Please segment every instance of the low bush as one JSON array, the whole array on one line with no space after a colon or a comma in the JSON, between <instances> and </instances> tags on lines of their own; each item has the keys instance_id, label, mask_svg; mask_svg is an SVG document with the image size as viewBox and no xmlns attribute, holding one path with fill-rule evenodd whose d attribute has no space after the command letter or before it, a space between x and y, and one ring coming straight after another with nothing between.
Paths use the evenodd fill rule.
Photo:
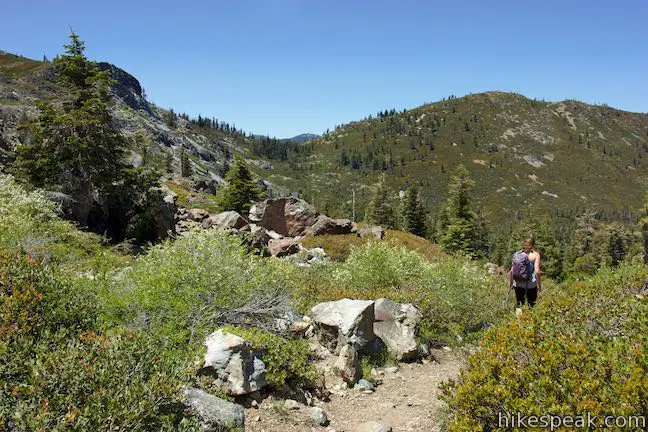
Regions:
<instances>
[{"instance_id":1,"label":"low bush","mask_svg":"<svg viewBox=\"0 0 648 432\"><path fill-rule=\"evenodd\" d=\"M199 341L219 326L226 324L239 324L266 327L273 318L282 316L291 305L291 288L290 276L294 270L289 264L279 260L270 260L248 254L237 236L215 231L195 230L185 237L166 241L149 249L146 255L141 256L122 276L113 280L111 289L107 291L107 307L113 321L130 323L137 328L148 328L165 336L171 345L177 343L179 347Z\"/></svg>"},{"instance_id":2,"label":"low bush","mask_svg":"<svg viewBox=\"0 0 648 432\"><path fill-rule=\"evenodd\" d=\"M444 253L440 245L434 243L427 239L408 232L393 230L387 230L385 234L385 240L393 245L402 247L416 252L428 260L433 261L441 261L447 258L449 256Z\"/></svg>"},{"instance_id":3,"label":"low bush","mask_svg":"<svg viewBox=\"0 0 648 432\"><path fill-rule=\"evenodd\" d=\"M246 328L227 326L226 330L241 337L250 342L254 351L262 353L262 357L266 370L266 381L275 388L280 388L285 385L301 387L307 387L315 385L320 381L318 372L313 364L309 360L309 351L307 341L303 339L291 340L270 332L251 327Z\"/></svg>"},{"instance_id":4,"label":"low bush","mask_svg":"<svg viewBox=\"0 0 648 432\"><path fill-rule=\"evenodd\" d=\"M302 245L307 248L322 248L330 259L337 262L345 261L353 248L357 247L366 243L371 240L365 238L361 238L354 234L347 234L343 235L335 235L307 236L301 241Z\"/></svg>"},{"instance_id":5,"label":"low bush","mask_svg":"<svg viewBox=\"0 0 648 432\"><path fill-rule=\"evenodd\" d=\"M450 414L449 431L487 431L498 430L498 416L518 412L524 415L578 415L587 412L593 415L631 415L648 417L648 351L648 301L648 267L623 265L619 270L604 269L587 281L563 285L548 296L530 313L523 314L519 320L513 319L488 331L481 342L479 351L469 358L467 366L456 380L444 385L444 397L448 404ZM645 430L631 427L623 430Z\"/></svg>"},{"instance_id":6,"label":"low bush","mask_svg":"<svg viewBox=\"0 0 648 432\"><path fill-rule=\"evenodd\" d=\"M96 296L91 292L78 290L58 281L43 265L25 254L0 252L0 356L3 360L0 364L0 429L26 431L73 430L171 430L177 427L191 430L196 424L190 417L186 418L180 395L184 374L183 363L171 361L160 354L160 341L143 334L136 334L117 328L108 332L101 331L97 324L99 315Z\"/></svg>"},{"instance_id":7,"label":"low bush","mask_svg":"<svg viewBox=\"0 0 648 432\"><path fill-rule=\"evenodd\" d=\"M514 300L508 292L508 285L504 277L491 277L477 264L458 258L445 258L439 262L432 262L413 250L384 241L369 243L353 249L345 263L309 269L300 275L297 285L299 291L300 311L307 313L308 309L318 302L344 298L377 299L382 297L414 304L423 314L419 335L423 341L448 343L452 344L477 337L482 329L500 321L506 312L512 310Z\"/></svg>"},{"instance_id":8,"label":"low bush","mask_svg":"<svg viewBox=\"0 0 648 432\"><path fill-rule=\"evenodd\" d=\"M55 203L49 200L43 192L36 190L28 192L10 176L0 174L0 249L23 250L35 258L50 264L58 273L94 270L98 268L106 269L126 262L128 258L108 252L101 237L94 234L79 231L75 225L58 217Z\"/></svg>"}]
</instances>

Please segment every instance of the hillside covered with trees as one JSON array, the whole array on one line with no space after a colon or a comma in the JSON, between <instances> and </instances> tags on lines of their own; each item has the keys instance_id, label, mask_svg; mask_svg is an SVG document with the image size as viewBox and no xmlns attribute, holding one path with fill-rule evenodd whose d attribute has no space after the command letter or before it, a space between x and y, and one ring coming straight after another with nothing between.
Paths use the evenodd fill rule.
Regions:
<instances>
[{"instance_id":1,"label":"hillside covered with trees","mask_svg":"<svg viewBox=\"0 0 648 432\"><path fill-rule=\"evenodd\" d=\"M648 120L645 116L571 101L551 103L495 92L448 99L405 112L388 110L304 142L255 137L217 119L193 118L149 105L137 80L114 66L88 60L83 41L73 32L64 52L50 62L0 54L0 358L0 431L83 431L326 430L441 430L455 432L527 429L498 425L502 414L627 416L626 430L644 430L648 412L648 199L647 192ZM541 255L540 296L536 307L516 304L506 276L513 254L530 237Z\"/></svg>"}]
</instances>

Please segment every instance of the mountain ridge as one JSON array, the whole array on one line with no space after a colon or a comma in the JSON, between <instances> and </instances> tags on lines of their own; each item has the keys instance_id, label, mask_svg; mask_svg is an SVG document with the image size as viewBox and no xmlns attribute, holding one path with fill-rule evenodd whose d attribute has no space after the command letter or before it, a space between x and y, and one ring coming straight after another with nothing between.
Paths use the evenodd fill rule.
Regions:
<instances>
[{"instance_id":1,"label":"mountain ridge","mask_svg":"<svg viewBox=\"0 0 648 432\"><path fill-rule=\"evenodd\" d=\"M171 178L179 175L179 154L183 148L189 155L192 168L192 187L216 191L234 154L245 157L275 196L296 191L317 206L329 209L333 216L351 216L351 195L356 191L356 214L361 214L369 199L369 186L385 173L394 192L415 185L422 188L430 210L434 212L443 200L446 184L453 167L463 162L476 180L475 202L492 221L515 218L526 212L571 214L593 207L602 212L622 212L629 215L637 207L648 184L648 115L619 110L603 105L590 105L571 100L549 102L528 98L516 93L492 91L450 98L402 111L386 111L336 127L333 131L303 142L277 140L264 142L213 119L193 119L156 106L145 100L140 82L127 72L109 63L99 62L99 67L110 70L117 83L113 89L116 96L115 121L125 135L134 136L139 130L149 134L153 143L152 157L162 169L168 153L173 158ZM0 53L0 163L10 161L12 148L21 140L17 125L22 118L36 115L36 101L61 96L48 63Z\"/></svg>"}]
</instances>

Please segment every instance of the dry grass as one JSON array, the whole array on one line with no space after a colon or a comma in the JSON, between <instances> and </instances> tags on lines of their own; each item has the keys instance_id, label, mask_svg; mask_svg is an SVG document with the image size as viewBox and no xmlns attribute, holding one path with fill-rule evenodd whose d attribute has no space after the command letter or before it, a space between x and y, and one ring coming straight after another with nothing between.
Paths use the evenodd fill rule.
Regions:
<instances>
[{"instance_id":1,"label":"dry grass","mask_svg":"<svg viewBox=\"0 0 648 432\"><path fill-rule=\"evenodd\" d=\"M302 245L307 248L314 248L316 247L323 248L327 255L329 257L334 261L340 262L345 260L349 255L353 247L357 247L371 240L367 238L361 238L354 234L347 234L345 235L336 235L308 236L301 241Z\"/></svg>"},{"instance_id":2,"label":"dry grass","mask_svg":"<svg viewBox=\"0 0 648 432\"><path fill-rule=\"evenodd\" d=\"M220 212L216 199L216 196L208 193L192 191L187 180L167 180L164 184L178 196L178 206L188 208L200 208L212 213L216 213Z\"/></svg>"},{"instance_id":3,"label":"dry grass","mask_svg":"<svg viewBox=\"0 0 648 432\"><path fill-rule=\"evenodd\" d=\"M385 239L392 244L396 246L401 246L414 251L431 261L442 261L449 256L443 252L440 246L426 239L407 232L392 230L388 230L385 235Z\"/></svg>"}]
</instances>

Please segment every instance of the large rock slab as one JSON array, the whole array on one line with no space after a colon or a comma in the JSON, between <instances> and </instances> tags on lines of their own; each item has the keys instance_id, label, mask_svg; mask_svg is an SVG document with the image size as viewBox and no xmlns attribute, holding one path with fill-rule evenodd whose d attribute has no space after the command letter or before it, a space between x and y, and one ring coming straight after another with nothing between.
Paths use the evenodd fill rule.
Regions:
<instances>
[{"instance_id":1,"label":"large rock slab","mask_svg":"<svg viewBox=\"0 0 648 432\"><path fill-rule=\"evenodd\" d=\"M338 375L351 387L362 377L362 370L358 354L352 345L347 344L342 347L333 367L334 372Z\"/></svg>"},{"instance_id":2,"label":"large rock slab","mask_svg":"<svg viewBox=\"0 0 648 432\"><path fill-rule=\"evenodd\" d=\"M390 353L399 361L416 360L419 356L419 347L415 339L416 331L416 326L420 323L422 316L418 310L411 304L403 304L392 301L388 299L380 299L375 302L374 308L375 320L373 328L375 333L385 344Z\"/></svg>"},{"instance_id":3,"label":"large rock slab","mask_svg":"<svg viewBox=\"0 0 648 432\"><path fill-rule=\"evenodd\" d=\"M197 222L201 222L209 217L209 212L203 209L197 208L192 208L187 210L188 217L192 220Z\"/></svg>"},{"instance_id":4,"label":"large rock slab","mask_svg":"<svg viewBox=\"0 0 648 432\"><path fill-rule=\"evenodd\" d=\"M247 221L236 211L226 211L221 213L215 214L210 216L202 222L204 228L229 229L239 229L247 225Z\"/></svg>"},{"instance_id":5,"label":"large rock slab","mask_svg":"<svg viewBox=\"0 0 648 432\"><path fill-rule=\"evenodd\" d=\"M373 239L382 240L385 235L385 231L382 227L378 226L374 226L368 225L370 226L364 226L358 229L358 235L362 238L369 238Z\"/></svg>"},{"instance_id":6,"label":"large rock slab","mask_svg":"<svg viewBox=\"0 0 648 432\"><path fill-rule=\"evenodd\" d=\"M316 330L318 338L322 344L331 351L338 352L343 346L350 344L357 350L361 350L371 341L375 338L373 326L374 322L374 301L343 299L342 300L320 303L313 307L311 311L311 318Z\"/></svg>"},{"instance_id":7,"label":"large rock slab","mask_svg":"<svg viewBox=\"0 0 648 432\"><path fill-rule=\"evenodd\" d=\"M206 337L205 343L207 350L204 357L204 361L199 373L214 376L216 383L223 391L232 396L238 396L247 394L257 391L266 386L265 373L265 366L259 355L251 351L248 343L241 337L219 330Z\"/></svg>"},{"instance_id":8,"label":"large rock slab","mask_svg":"<svg viewBox=\"0 0 648 432\"><path fill-rule=\"evenodd\" d=\"M310 226L314 225L319 214L314 207L303 200L295 198L281 198L277 199L267 199L252 206L249 213L249 220L268 229L276 232L284 236L293 237L302 235Z\"/></svg>"},{"instance_id":9,"label":"large rock slab","mask_svg":"<svg viewBox=\"0 0 648 432\"><path fill-rule=\"evenodd\" d=\"M242 427L244 424L244 407L217 397L207 393L202 390L190 387L184 390L185 398L185 405L189 407L197 413L202 423L201 430L205 432L217 432L230 427Z\"/></svg>"},{"instance_id":10,"label":"large rock slab","mask_svg":"<svg viewBox=\"0 0 648 432\"><path fill-rule=\"evenodd\" d=\"M294 239L290 238L282 238L280 239L270 239L268 242L268 250L271 255L277 257L282 257L290 255L295 254L300 251L299 245Z\"/></svg>"},{"instance_id":11,"label":"large rock slab","mask_svg":"<svg viewBox=\"0 0 648 432\"><path fill-rule=\"evenodd\" d=\"M305 233L313 236L326 235L338 235L353 233L353 223L348 219L333 219L324 215L320 215L314 225L311 226Z\"/></svg>"},{"instance_id":12,"label":"large rock slab","mask_svg":"<svg viewBox=\"0 0 648 432\"><path fill-rule=\"evenodd\" d=\"M159 188L152 188L151 191L158 194L158 199L153 200L152 205L152 217L153 229L157 238L162 240L171 234L175 234L175 215L178 209L177 206L177 195L169 189L165 187L161 187Z\"/></svg>"}]
</instances>

